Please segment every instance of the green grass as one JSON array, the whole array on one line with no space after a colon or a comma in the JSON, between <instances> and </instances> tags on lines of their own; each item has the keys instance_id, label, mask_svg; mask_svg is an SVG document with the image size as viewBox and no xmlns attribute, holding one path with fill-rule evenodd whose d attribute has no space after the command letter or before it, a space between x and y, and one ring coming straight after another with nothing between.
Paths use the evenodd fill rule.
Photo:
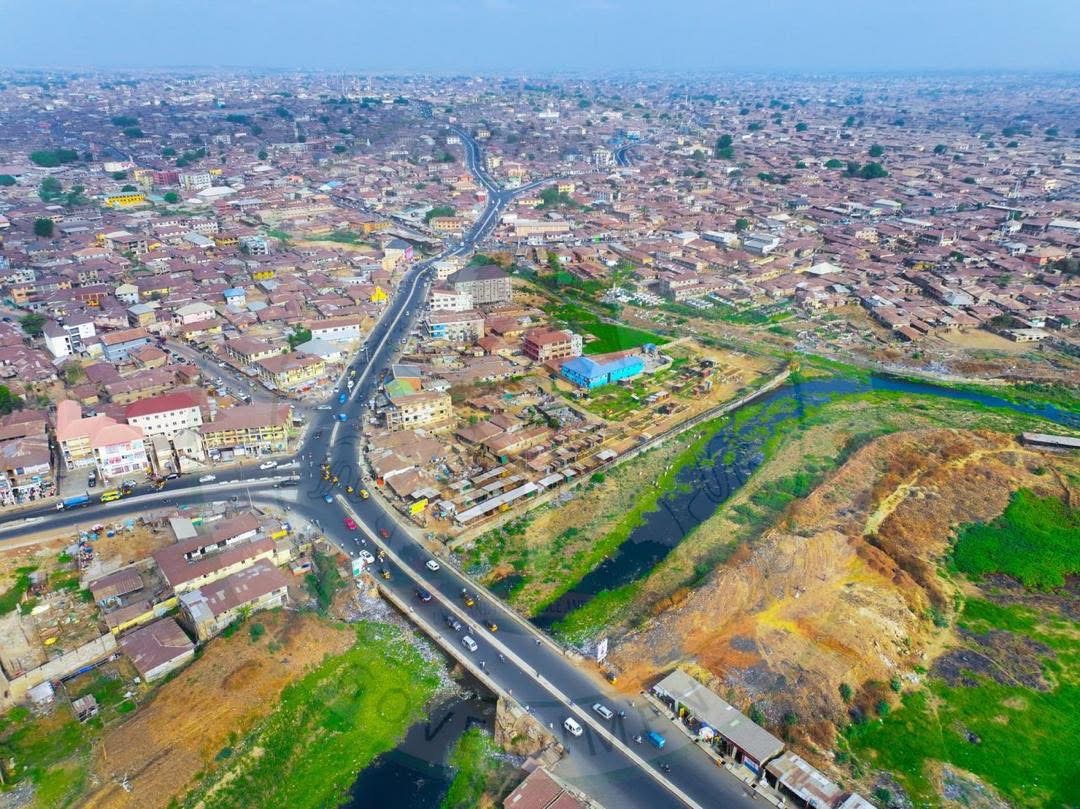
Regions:
<instances>
[{"instance_id":1,"label":"green grass","mask_svg":"<svg viewBox=\"0 0 1080 809\"><path fill-rule=\"evenodd\" d=\"M340 805L357 774L381 753L393 747L412 723L418 720L439 685L438 664L425 660L399 628L380 623L364 622L356 625L357 643L347 652L329 659L283 691L279 705L247 735L220 769L211 772L185 800L183 806L226 809L257 805L310 809Z\"/></svg>"},{"instance_id":2,"label":"green grass","mask_svg":"<svg viewBox=\"0 0 1080 809\"><path fill-rule=\"evenodd\" d=\"M483 730L474 726L465 731L456 743L449 756L450 764L454 771L454 776L448 791L441 804L441 809L471 809L479 805L480 800L498 763L499 750L491 736Z\"/></svg>"},{"instance_id":3,"label":"green grass","mask_svg":"<svg viewBox=\"0 0 1080 809\"><path fill-rule=\"evenodd\" d=\"M37 570L37 566L24 566L16 569L16 581L14 585L2 594L0 594L0 615L6 614L16 609L30 585L29 574Z\"/></svg>"},{"instance_id":4,"label":"green grass","mask_svg":"<svg viewBox=\"0 0 1080 809\"><path fill-rule=\"evenodd\" d=\"M602 591L581 607L572 611L552 626L553 632L559 638L571 644L581 644L598 633L603 627L607 625L630 604L641 586L642 581L638 580L614 589Z\"/></svg>"},{"instance_id":5,"label":"green grass","mask_svg":"<svg viewBox=\"0 0 1080 809\"><path fill-rule=\"evenodd\" d=\"M977 599L966 602L959 623L981 632L994 627L1030 636L1053 649L1057 659L1046 659L1043 666L1056 682L1054 689L1042 692L979 678L976 687L953 687L932 676L924 688L905 694L902 707L883 719L849 727L840 742L852 752L859 767L892 771L919 806L939 803L927 766L930 761L943 761L973 773L1000 791L1013 805L1029 807L1080 806L1080 762L1075 755L1080 746L1080 660L1075 639L1079 624L1029 608L1014 606L1004 607ZM980 738L978 745L967 739L968 730Z\"/></svg>"},{"instance_id":6,"label":"green grass","mask_svg":"<svg viewBox=\"0 0 1080 809\"><path fill-rule=\"evenodd\" d=\"M40 719L32 716L26 708L12 709L4 719L4 726L0 740L0 756L14 759L16 767L14 778L8 783L29 779L33 783L36 795L35 806L52 808L72 805L87 777L90 746L85 726L80 725L66 708L59 708L50 715Z\"/></svg>"},{"instance_id":7,"label":"green grass","mask_svg":"<svg viewBox=\"0 0 1080 809\"><path fill-rule=\"evenodd\" d=\"M958 569L977 580L990 573L1004 573L1016 578L1029 588L1047 589L1064 586L1065 577L1080 572L1080 511L1071 508L1056 498L1040 498L1027 489L1015 492L1003 515L988 524L968 524L961 529L953 550L953 562Z\"/></svg>"},{"instance_id":8,"label":"green grass","mask_svg":"<svg viewBox=\"0 0 1080 809\"><path fill-rule=\"evenodd\" d=\"M666 339L653 333L631 327L595 321L582 325L583 329L597 338L585 344L584 349L584 354L599 354L625 350L639 347L648 343L659 345L666 343Z\"/></svg>"}]
</instances>

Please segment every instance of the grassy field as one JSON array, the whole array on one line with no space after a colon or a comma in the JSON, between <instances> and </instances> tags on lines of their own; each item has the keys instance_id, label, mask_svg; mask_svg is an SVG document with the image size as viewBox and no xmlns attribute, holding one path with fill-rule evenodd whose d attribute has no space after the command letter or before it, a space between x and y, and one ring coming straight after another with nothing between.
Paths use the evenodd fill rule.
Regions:
<instances>
[{"instance_id":1,"label":"grassy field","mask_svg":"<svg viewBox=\"0 0 1080 809\"><path fill-rule=\"evenodd\" d=\"M1020 634L1038 641L1049 650L1042 663L1054 686L1046 691L1000 682L982 675L972 677L974 684L954 686L931 674L925 686L904 695L903 706L885 718L850 726L839 743L851 755L854 770L883 769L893 773L918 805L935 805L941 802L932 779L931 763L944 761L976 775L999 790L1013 805L1029 807L1060 807L1080 805L1080 764L1075 754L1080 745L1080 659L1076 639L1080 624L1050 612L1017 606L1000 606L976 598L966 603L960 619L961 626L978 633L994 630Z\"/></svg>"},{"instance_id":2,"label":"grassy field","mask_svg":"<svg viewBox=\"0 0 1080 809\"><path fill-rule=\"evenodd\" d=\"M549 306L547 312L554 318L575 331L592 335L595 339L586 343L584 347L584 354L599 354L630 349L649 343L661 345L669 341L665 337L644 330L603 321L597 314L583 306L570 303Z\"/></svg>"},{"instance_id":3,"label":"grassy field","mask_svg":"<svg viewBox=\"0 0 1080 809\"><path fill-rule=\"evenodd\" d=\"M959 532L953 553L953 561L957 569L976 579L992 573L1004 573L1019 579L1026 587L1044 589L1064 586L1066 577L1080 573L1080 548L1076 545L1080 533L1080 512L1053 498L1041 498L1026 490L1017 491L1002 516L989 524L965 525Z\"/></svg>"},{"instance_id":4,"label":"grassy field","mask_svg":"<svg viewBox=\"0 0 1080 809\"><path fill-rule=\"evenodd\" d=\"M455 774L448 791L441 804L441 809L470 809L482 805L482 799L485 793L497 801L508 789L510 779L517 770L499 757L501 752L490 735L480 728L475 726L465 731L456 743L449 757L449 762Z\"/></svg>"},{"instance_id":5,"label":"grassy field","mask_svg":"<svg viewBox=\"0 0 1080 809\"><path fill-rule=\"evenodd\" d=\"M434 664L424 660L396 626L367 622L356 625L356 645L344 654L329 659L300 680L287 687L276 709L237 745L219 755L223 765L209 775L185 800L184 805L212 809L250 806L255 795L260 805L300 808L338 805L359 771L381 753L393 747L410 725L422 716L423 709L438 687L439 677Z\"/></svg>"}]
</instances>

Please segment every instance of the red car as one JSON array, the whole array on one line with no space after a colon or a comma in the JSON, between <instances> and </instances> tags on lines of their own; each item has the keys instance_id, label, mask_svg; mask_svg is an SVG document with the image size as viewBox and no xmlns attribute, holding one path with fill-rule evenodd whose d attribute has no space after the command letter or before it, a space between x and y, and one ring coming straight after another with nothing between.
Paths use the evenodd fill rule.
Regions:
<instances>
[{"instance_id":1,"label":"red car","mask_svg":"<svg viewBox=\"0 0 1080 809\"><path fill-rule=\"evenodd\" d=\"M350 517L346 517L344 520L344 524L346 528L352 531L357 531L358 527L357 523Z\"/></svg>"},{"instance_id":2,"label":"red car","mask_svg":"<svg viewBox=\"0 0 1080 809\"><path fill-rule=\"evenodd\" d=\"M379 531L380 535L385 539L388 539L390 536L390 531L385 528L380 528Z\"/></svg>"}]
</instances>

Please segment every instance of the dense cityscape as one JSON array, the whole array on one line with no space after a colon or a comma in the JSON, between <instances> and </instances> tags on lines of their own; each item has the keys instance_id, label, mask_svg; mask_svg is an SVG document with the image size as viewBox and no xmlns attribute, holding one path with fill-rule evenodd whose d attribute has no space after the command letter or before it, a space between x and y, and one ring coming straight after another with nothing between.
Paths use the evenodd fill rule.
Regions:
<instances>
[{"instance_id":1,"label":"dense cityscape","mask_svg":"<svg viewBox=\"0 0 1080 809\"><path fill-rule=\"evenodd\" d=\"M0 550L1 798L5 806L434 806L455 807L804 806L819 809L937 806L1077 806L1075 656L1080 425L1080 88L1074 74L666 77L399 77L304 71L136 70L0 70Z\"/></svg>"}]
</instances>

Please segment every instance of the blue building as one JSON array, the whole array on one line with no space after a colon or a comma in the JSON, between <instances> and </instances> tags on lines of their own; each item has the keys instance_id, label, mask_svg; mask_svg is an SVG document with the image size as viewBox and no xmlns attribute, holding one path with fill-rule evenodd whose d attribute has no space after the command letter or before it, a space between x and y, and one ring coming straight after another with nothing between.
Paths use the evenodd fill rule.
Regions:
<instances>
[{"instance_id":1,"label":"blue building","mask_svg":"<svg viewBox=\"0 0 1080 809\"><path fill-rule=\"evenodd\" d=\"M578 387L591 389L636 376L644 371L644 362L640 356L632 356L603 361L596 361L588 357L582 356L570 360L562 365L560 372L563 377Z\"/></svg>"}]
</instances>

